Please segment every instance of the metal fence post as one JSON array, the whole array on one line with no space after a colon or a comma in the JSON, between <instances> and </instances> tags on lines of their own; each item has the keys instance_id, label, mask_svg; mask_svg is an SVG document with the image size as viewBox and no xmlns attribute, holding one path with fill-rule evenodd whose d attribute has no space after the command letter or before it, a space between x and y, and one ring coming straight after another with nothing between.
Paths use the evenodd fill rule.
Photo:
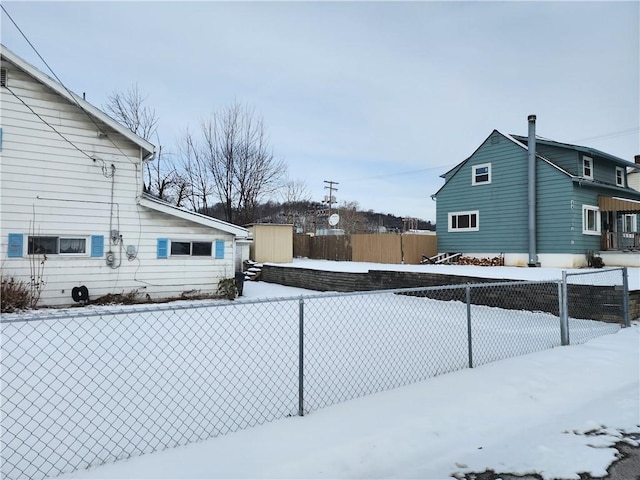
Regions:
<instances>
[{"instance_id":1,"label":"metal fence post","mask_svg":"<svg viewBox=\"0 0 640 480\"><path fill-rule=\"evenodd\" d=\"M468 283L466 286L466 293L467 315L467 322L468 344L468 348L469 368L473 368L473 362L472 341L471 318L471 288Z\"/></svg>"},{"instance_id":2,"label":"metal fence post","mask_svg":"<svg viewBox=\"0 0 640 480\"><path fill-rule=\"evenodd\" d=\"M299 368L298 377L298 416L304 416L304 299L301 295L299 302L299 361L298 370Z\"/></svg>"},{"instance_id":3,"label":"metal fence post","mask_svg":"<svg viewBox=\"0 0 640 480\"><path fill-rule=\"evenodd\" d=\"M630 327L631 325L630 321L629 300L628 270L626 266L622 268L623 284L623 318L625 327Z\"/></svg>"},{"instance_id":4,"label":"metal fence post","mask_svg":"<svg viewBox=\"0 0 640 480\"><path fill-rule=\"evenodd\" d=\"M563 270L562 275L562 281L559 287L560 305L560 323L561 345L565 346L570 344L569 336L568 313L568 295L567 276L567 272Z\"/></svg>"}]
</instances>

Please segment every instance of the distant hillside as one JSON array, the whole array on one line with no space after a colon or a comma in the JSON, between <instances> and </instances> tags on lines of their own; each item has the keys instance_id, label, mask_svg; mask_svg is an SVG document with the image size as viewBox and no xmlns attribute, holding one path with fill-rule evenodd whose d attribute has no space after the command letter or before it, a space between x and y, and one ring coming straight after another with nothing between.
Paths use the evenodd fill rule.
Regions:
<instances>
[{"instance_id":1,"label":"distant hillside","mask_svg":"<svg viewBox=\"0 0 640 480\"><path fill-rule=\"evenodd\" d=\"M384 214L372 210L364 211L352 205L333 206L331 213L337 213L340 217L340 223L336 226L348 233L366 233L387 231L398 232L409 230L426 230L435 231L435 224L421 219L408 219L388 213ZM288 204L269 202L259 205L257 218L252 223L294 224L297 230L305 233L314 232L318 229L328 228L328 209L323 205L316 202L302 201ZM225 219L222 205L218 204L200 213L219 219Z\"/></svg>"}]
</instances>

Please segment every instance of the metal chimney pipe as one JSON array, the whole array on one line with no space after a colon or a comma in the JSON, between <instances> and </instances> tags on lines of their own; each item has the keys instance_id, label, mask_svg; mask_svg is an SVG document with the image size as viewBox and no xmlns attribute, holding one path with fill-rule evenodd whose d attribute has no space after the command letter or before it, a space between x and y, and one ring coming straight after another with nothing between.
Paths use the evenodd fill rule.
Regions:
<instances>
[{"instance_id":1,"label":"metal chimney pipe","mask_svg":"<svg viewBox=\"0 0 640 480\"><path fill-rule=\"evenodd\" d=\"M528 267L535 267L539 266L537 259L536 241L537 237L536 233L536 131L535 129L536 115L529 115L528 118L528 206L528 238L529 254Z\"/></svg>"}]
</instances>

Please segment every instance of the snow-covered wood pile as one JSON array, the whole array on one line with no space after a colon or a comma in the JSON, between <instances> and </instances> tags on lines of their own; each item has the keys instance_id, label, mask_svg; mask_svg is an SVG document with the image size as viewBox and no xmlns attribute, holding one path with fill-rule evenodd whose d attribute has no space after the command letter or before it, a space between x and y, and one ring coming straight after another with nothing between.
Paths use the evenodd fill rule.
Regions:
<instances>
[{"instance_id":1,"label":"snow-covered wood pile","mask_svg":"<svg viewBox=\"0 0 640 480\"><path fill-rule=\"evenodd\" d=\"M251 260L246 260L243 265L243 273L245 277L245 281L255 281L259 280L262 270L263 264L255 262Z\"/></svg>"}]
</instances>

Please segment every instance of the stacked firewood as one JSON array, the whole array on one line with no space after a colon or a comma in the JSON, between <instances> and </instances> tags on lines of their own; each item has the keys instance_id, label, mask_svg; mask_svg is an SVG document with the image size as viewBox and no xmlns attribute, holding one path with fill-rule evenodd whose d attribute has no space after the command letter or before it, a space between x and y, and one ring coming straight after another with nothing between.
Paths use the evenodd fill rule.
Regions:
<instances>
[{"instance_id":1,"label":"stacked firewood","mask_svg":"<svg viewBox=\"0 0 640 480\"><path fill-rule=\"evenodd\" d=\"M504 257L500 256L491 258L484 258L468 257L462 256L458 258L458 264L461 265L486 266L504 266Z\"/></svg>"},{"instance_id":2,"label":"stacked firewood","mask_svg":"<svg viewBox=\"0 0 640 480\"><path fill-rule=\"evenodd\" d=\"M245 260L243 264L243 272L245 281L258 281L260 278L262 268L262 264L255 262L251 260Z\"/></svg>"}]
</instances>

